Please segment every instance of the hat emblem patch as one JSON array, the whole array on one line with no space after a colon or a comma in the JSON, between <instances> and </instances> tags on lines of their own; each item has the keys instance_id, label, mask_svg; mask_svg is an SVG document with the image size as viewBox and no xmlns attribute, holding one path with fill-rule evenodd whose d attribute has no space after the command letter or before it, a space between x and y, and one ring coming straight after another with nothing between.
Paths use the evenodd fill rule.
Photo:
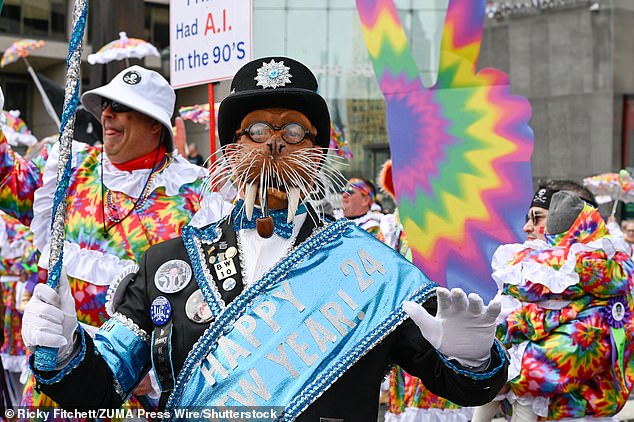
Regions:
<instances>
[{"instance_id":1,"label":"hat emblem patch","mask_svg":"<svg viewBox=\"0 0 634 422\"><path fill-rule=\"evenodd\" d=\"M257 82L256 86L262 86L264 89L282 87L291 82L290 78L293 76L289 72L290 68L284 65L284 61L276 62L272 59L269 63L263 62L262 66L257 71L257 76L254 78Z\"/></svg>"},{"instance_id":2,"label":"hat emblem patch","mask_svg":"<svg viewBox=\"0 0 634 422\"><path fill-rule=\"evenodd\" d=\"M540 189L535 196L534 201L539 202L543 204L546 204L547 202L546 193L547 193L546 189Z\"/></svg>"},{"instance_id":3,"label":"hat emblem patch","mask_svg":"<svg viewBox=\"0 0 634 422\"><path fill-rule=\"evenodd\" d=\"M122 78L124 82L130 85L135 85L141 82L141 76L139 72L135 71L127 71Z\"/></svg>"}]
</instances>

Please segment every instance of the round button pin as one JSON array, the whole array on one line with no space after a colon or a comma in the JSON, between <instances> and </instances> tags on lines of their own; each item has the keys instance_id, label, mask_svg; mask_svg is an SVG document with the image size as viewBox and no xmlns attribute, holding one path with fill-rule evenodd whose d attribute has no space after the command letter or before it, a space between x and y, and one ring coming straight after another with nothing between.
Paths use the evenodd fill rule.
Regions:
<instances>
[{"instance_id":1,"label":"round button pin","mask_svg":"<svg viewBox=\"0 0 634 422\"><path fill-rule=\"evenodd\" d=\"M229 291L233 290L236 286L236 281L234 278L230 277L226 279L223 282L222 286L225 291Z\"/></svg>"},{"instance_id":2,"label":"round button pin","mask_svg":"<svg viewBox=\"0 0 634 422\"><path fill-rule=\"evenodd\" d=\"M171 315L171 305L168 299L163 296L157 296L153 301L150 308L150 314L152 322L157 326L162 326L166 324L170 319Z\"/></svg>"},{"instance_id":3,"label":"round button pin","mask_svg":"<svg viewBox=\"0 0 634 422\"><path fill-rule=\"evenodd\" d=\"M184 289L190 281L192 277L192 269L188 263L179 259L175 259L166 262L159 267L156 272L154 278L154 282L157 289L164 293L175 293Z\"/></svg>"},{"instance_id":4,"label":"round button pin","mask_svg":"<svg viewBox=\"0 0 634 422\"><path fill-rule=\"evenodd\" d=\"M623 320L625 317L625 307L622 302L615 302L612 306L612 315L615 321L619 322Z\"/></svg>"},{"instance_id":5,"label":"round button pin","mask_svg":"<svg viewBox=\"0 0 634 422\"><path fill-rule=\"evenodd\" d=\"M230 247L225 251L225 255L227 259L230 259L237 255L237 250L234 246Z\"/></svg>"},{"instance_id":6,"label":"round button pin","mask_svg":"<svg viewBox=\"0 0 634 422\"><path fill-rule=\"evenodd\" d=\"M185 312L188 318L192 321L200 324L209 322L213 319L213 315L207 303L204 298L200 288L193 293L191 294L186 303L185 308Z\"/></svg>"}]
</instances>

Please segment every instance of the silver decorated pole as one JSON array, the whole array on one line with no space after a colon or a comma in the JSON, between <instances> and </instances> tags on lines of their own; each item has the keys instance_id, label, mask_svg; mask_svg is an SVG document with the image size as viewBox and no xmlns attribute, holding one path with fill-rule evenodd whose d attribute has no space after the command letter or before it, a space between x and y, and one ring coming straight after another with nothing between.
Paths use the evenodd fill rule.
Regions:
<instances>
[{"instance_id":1,"label":"silver decorated pole","mask_svg":"<svg viewBox=\"0 0 634 422\"><path fill-rule=\"evenodd\" d=\"M76 109L79 102L81 53L83 36L85 31L88 5L88 0L75 0L73 11L73 30L69 45L69 51L67 59L67 75L65 87L65 95L59 142L59 157L57 173L57 185L54 198L51 228L49 270L47 284L53 288L57 288L60 280L63 260L63 245L65 234L64 228L66 213L66 205L68 186L71 173L71 165L72 143ZM38 347L35 352L34 365L38 370L51 371L57 367L57 349L48 347Z\"/></svg>"}]
</instances>

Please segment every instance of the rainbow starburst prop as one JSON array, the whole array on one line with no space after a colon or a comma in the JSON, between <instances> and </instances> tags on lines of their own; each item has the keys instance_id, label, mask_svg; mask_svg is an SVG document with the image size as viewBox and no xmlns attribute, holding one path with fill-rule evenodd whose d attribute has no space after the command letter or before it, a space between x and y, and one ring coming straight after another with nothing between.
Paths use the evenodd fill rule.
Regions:
<instances>
[{"instance_id":1,"label":"rainbow starburst prop","mask_svg":"<svg viewBox=\"0 0 634 422\"><path fill-rule=\"evenodd\" d=\"M496 288L491 276L490 258L500 244L521 241L523 217L530 202L532 191L530 160L533 144L533 133L528 124L530 117L530 105L524 98L511 95L508 77L496 69L476 70L484 22L485 0L450 0L443 31L437 82L431 88L424 87L419 77L419 70L408 46L408 41L392 0L356 0L367 46L381 90L385 96L394 181L400 216L413 252L414 262L432 279L442 285L479 293L484 297L492 297Z\"/></svg>"}]
</instances>

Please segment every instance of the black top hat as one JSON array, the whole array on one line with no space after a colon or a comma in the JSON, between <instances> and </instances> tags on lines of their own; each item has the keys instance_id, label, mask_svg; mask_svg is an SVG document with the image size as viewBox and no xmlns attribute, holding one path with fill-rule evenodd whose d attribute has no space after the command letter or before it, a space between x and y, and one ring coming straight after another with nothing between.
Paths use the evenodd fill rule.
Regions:
<instances>
[{"instance_id":1,"label":"black top hat","mask_svg":"<svg viewBox=\"0 0 634 422\"><path fill-rule=\"evenodd\" d=\"M299 111L306 115L317 130L315 144L328 149L330 141L330 118L326 102L317 92L317 80L311 71L303 64L295 60L285 57L267 57L251 61L239 69L232 81L231 92L220 104L218 112L218 130L220 141L223 146L234 142L234 137L244 116L254 110L273 107L281 107Z\"/></svg>"}]
</instances>

